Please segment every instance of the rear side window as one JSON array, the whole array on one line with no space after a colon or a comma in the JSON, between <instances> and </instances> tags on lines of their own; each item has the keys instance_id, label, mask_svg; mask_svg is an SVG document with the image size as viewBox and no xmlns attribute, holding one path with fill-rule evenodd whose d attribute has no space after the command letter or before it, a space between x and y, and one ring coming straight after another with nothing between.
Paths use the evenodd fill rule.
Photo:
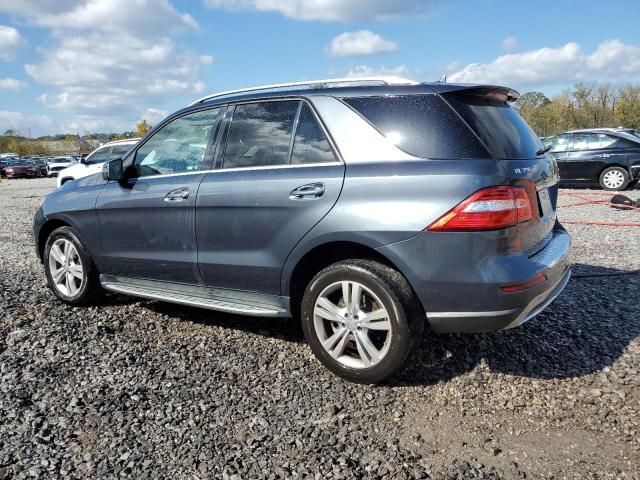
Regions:
<instances>
[{"instance_id":1,"label":"rear side window","mask_svg":"<svg viewBox=\"0 0 640 480\"><path fill-rule=\"evenodd\" d=\"M300 101L274 101L240 105L236 106L229 131L224 157L223 168L230 168L283 165L289 163L289 152L294 123Z\"/></svg>"},{"instance_id":2,"label":"rear side window","mask_svg":"<svg viewBox=\"0 0 640 480\"><path fill-rule=\"evenodd\" d=\"M493 157L499 159L528 159L536 157L538 151L544 148L541 141L515 109L510 106L506 100L502 100L500 95L492 95L493 92L474 93L474 91L459 92L443 94L443 98L460 114L480 138L489 150Z\"/></svg>"},{"instance_id":3,"label":"rear side window","mask_svg":"<svg viewBox=\"0 0 640 480\"><path fill-rule=\"evenodd\" d=\"M342 99L363 116L396 145L405 151L417 157L440 159L471 158L489 158L490 156L486 150L465 124L456 114L439 96L432 94L416 95L348 98Z\"/></svg>"},{"instance_id":4,"label":"rear side window","mask_svg":"<svg viewBox=\"0 0 640 480\"><path fill-rule=\"evenodd\" d=\"M292 155L291 164L307 164L332 162L336 161L330 145L323 131L309 107L303 103L297 126Z\"/></svg>"}]
</instances>

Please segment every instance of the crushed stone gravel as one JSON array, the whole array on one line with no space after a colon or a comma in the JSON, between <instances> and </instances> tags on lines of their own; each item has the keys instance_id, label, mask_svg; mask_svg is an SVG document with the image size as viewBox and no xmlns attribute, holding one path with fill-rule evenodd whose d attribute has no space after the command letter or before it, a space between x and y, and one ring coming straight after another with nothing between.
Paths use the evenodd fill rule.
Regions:
<instances>
[{"instance_id":1,"label":"crushed stone gravel","mask_svg":"<svg viewBox=\"0 0 640 480\"><path fill-rule=\"evenodd\" d=\"M640 275L572 279L563 295L537 318L515 330L482 335L427 335L405 372L384 386L353 385L332 376L313 357L298 328L290 321L235 316L109 294L101 307L73 308L58 302L47 289L43 270L34 253L30 223L42 197L55 188L55 179L1 181L0 186L0 478L207 478L236 479L308 478L320 479L383 478L489 479L522 478L638 478L640 474ZM612 273L640 268L639 229L568 225L574 241L575 273ZM640 221L640 212L619 212L598 204L559 209L559 218ZM572 202L560 193L560 206ZM635 199L640 196L637 190L626 193Z\"/></svg>"}]
</instances>

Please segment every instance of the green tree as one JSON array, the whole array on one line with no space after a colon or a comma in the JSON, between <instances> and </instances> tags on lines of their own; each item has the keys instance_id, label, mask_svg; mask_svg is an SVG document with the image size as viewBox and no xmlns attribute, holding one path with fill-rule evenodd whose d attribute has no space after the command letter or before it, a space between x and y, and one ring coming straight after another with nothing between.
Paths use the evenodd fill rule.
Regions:
<instances>
[{"instance_id":1,"label":"green tree","mask_svg":"<svg viewBox=\"0 0 640 480\"><path fill-rule=\"evenodd\" d=\"M141 137L142 137L151 130L152 126L145 120L147 119L143 119L137 123L136 126L136 136Z\"/></svg>"}]
</instances>

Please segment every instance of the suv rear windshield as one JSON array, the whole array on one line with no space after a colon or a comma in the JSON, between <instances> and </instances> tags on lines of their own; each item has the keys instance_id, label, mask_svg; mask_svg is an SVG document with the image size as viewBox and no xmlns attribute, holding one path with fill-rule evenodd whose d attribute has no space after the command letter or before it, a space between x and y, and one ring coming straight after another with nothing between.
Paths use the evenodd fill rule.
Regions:
<instances>
[{"instance_id":1,"label":"suv rear windshield","mask_svg":"<svg viewBox=\"0 0 640 480\"><path fill-rule=\"evenodd\" d=\"M434 94L424 94L422 95L406 95L394 96L343 98L345 102L357 111L400 148L414 156L437 159L474 158L490 158L489 154L460 118L440 97Z\"/></svg>"},{"instance_id":2,"label":"suv rear windshield","mask_svg":"<svg viewBox=\"0 0 640 480\"><path fill-rule=\"evenodd\" d=\"M535 158L537 151L544 148L539 139L515 109L500 97L492 96L491 91L474 89L440 95L430 94L398 96L347 98L343 100L367 119L387 137L393 140L396 145L412 155L425 158L461 158L483 158L510 159ZM472 128L471 132L465 122Z\"/></svg>"},{"instance_id":3,"label":"suv rear windshield","mask_svg":"<svg viewBox=\"0 0 640 480\"><path fill-rule=\"evenodd\" d=\"M536 152L544 148L541 141L517 111L498 95L493 92L482 89L443 94L443 98L458 112L471 127L487 147L495 159L527 159L537 157Z\"/></svg>"}]
</instances>

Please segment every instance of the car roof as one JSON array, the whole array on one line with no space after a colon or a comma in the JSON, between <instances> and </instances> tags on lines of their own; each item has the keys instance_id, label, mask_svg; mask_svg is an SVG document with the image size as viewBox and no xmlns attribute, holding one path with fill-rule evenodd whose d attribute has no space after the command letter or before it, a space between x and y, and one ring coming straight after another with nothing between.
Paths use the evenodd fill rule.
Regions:
<instances>
[{"instance_id":1,"label":"car roof","mask_svg":"<svg viewBox=\"0 0 640 480\"><path fill-rule=\"evenodd\" d=\"M97 148L114 145L121 144L136 143L142 138L140 137L133 137L135 138L120 139L107 142L99 147Z\"/></svg>"},{"instance_id":2,"label":"car roof","mask_svg":"<svg viewBox=\"0 0 640 480\"><path fill-rule=\"evenodd\" d=\"M429 94L478 89L499 90L514 95L516 99L519 94L515 91L507 87L495 85L465 84L458 84L438 82L431 83L417 83L409 85L355 85L326 87L294 88L274 91L254 90L248 90L243 93L237 93L209 98L205 98L195 102L180 111L181 112L206 106L211 106L250 101L289 98L302 98L319 95L343 98L373 96L398 95Z\"/></svg>"}]
</instances>

